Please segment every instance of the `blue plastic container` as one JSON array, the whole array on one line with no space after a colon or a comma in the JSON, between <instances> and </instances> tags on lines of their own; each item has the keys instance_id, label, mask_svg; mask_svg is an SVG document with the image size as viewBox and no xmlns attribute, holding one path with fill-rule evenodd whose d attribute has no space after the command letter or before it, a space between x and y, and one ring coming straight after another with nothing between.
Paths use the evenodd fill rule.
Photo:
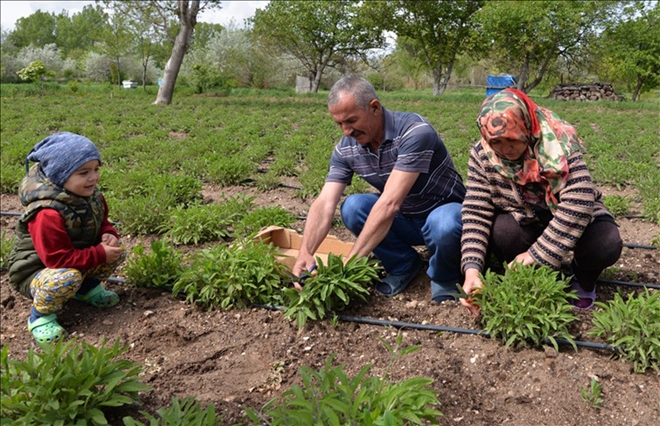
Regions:
<instances>
[{"instance_id":1,"label":"blue plastic container","mask_svg":"<svg viewBox=\"0 0 660 426\"><path fill-rule=\"evenodd\" d=\"M499 75L497 76L487 76L486 96L489 96L499 92L506 88L514 86L518 83L515 76L507 75Z\"/></svg>"}]
</instances>

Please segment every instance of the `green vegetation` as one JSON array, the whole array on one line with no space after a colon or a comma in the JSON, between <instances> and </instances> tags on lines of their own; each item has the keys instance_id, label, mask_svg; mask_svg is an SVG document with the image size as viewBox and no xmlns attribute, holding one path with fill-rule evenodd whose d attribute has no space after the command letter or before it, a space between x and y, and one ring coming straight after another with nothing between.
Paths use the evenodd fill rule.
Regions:
<instances>
[{"instance_id":1,"label":"green vegetation","mask_svg":"<svg viewBox=\"0 0 660 426\"><path fill-rule=\"evenodd\" d=\"M589 388L580 387L580 391L583 401L590 405L593 409L598 409L604 401L602 397L602 389L596 378L592 376Z\"/></svg>"},{"instance_id":2,"label":"green vegetation","mask_svg":"<svg viewBox=\"0 0 660 426\"><path fill-rule=\"evenodd\" d=\"M26 361L8 359L8 346L3 346L1 354L2 413L3 421L9 420L14 424L40 424L59 425L70 424L107 425L107 421L102 409L109 407L118 407L136 402L138 392L151 390L150 386L140 383L138 377L142 370L141 365L125 360L117 359L129 349L120 345L118 338L112 346L106 346L105 342L98 348L83 341L72 339L66 342L60 341L52 346L44 346L40 352L30 349Z\"/></svg>"},{"instance_id":3,"label":"green vegetation","mask_svg":"<svg viewBox=\"0 0 660 426\"><path fill-rule=\"evenodd\" d=\"M182 262L182 251L174 249L167 239L155 240L150 244L150 250L149 254L143 244L139 243L128 257L127 265L122 272L127 276L128 282L137 287L153 287L157 288L170 289L174 283L180 278L184 270Z\"/></svg>"},{"instance_id":4,"label":"green vegetation","mask_svg":"<svg viewBox=\"0 0 660 426\"><path fill-rule=\"evenodd\" d=\"M434 380L417 376L401 382L392 382L388 375L392 367L400 357L419 349L417 345L398 349L403 340L399 334L396 348L381 340L391 354L391 362L382 377L368 376L372 365L368 364L353 377L346 375L343 365L333 367L333 355L328 359L323 369L317 372L308 367L301 367L302 386L295 385L280 396L271 400L258 412L252 409L247 410L248 417L256 424L281 425L326 425L330 426L351 425L373 426L378 425L438 425L442 412L434 408L439 402L434 391L427 388Z\"/></svg>"},{"instance_id":5,"label":"green vegetation","mask_svg":"<svg viewBox=\"0 0 660 426\"><path fill-rule=\"evenodd\" d=\"M630 214L630 198L623 196L615 195L610 196L604 196L603 201L608 210L616 217L624 216Z\"/></svg>"},{"instance_id":6,"label":"green vegetation","mask_svg":"<svg viewBox=\"0 0 660 426\"><path fill-rule=\"evenodd\" d=\"M566 289L570 279L559 279L559 273L547 267L523 266L519 264L507 269L504 275L498 275L491 271L487 271L484 277L484 286L473 295L473 302L480 306L484 331L493 337L504 341L506 346L523 347L529 346L538 347L549 341L555 349L559 350L556 338L562 338L571 343L577 352L577 347L568 330L570 323L578 319L573 312L573 306L566 298L577 298L573 292L567 294Z\"/></svg>"},{"instance_id":7,"label":"green vegetation","mask_svg":"<svg viewBox=\"0 0 660 426\"><path fill-rule=\"evenodd\" d=\"M190 257L191 264L173 286L173 293L183 292L186 296L186 301L198 304L209 309L217 308L228 309L235 307L246 307L251 303L266 304L282 302L277 295L281 285L281 281L285 276L286 266L277 262L273 246L259 243L252 240L235 241L231 246L219 245L193 253Z\"/></svg>"},{"instance_id":8,"label":"green vegetation","mask_svg":"<svg viewBox=\"0 0 660 426\"><path fill-rule=\"evenodd\" d=\"M158 418L153 416L145 411L139 411L149 422L149 426L178 426L182 425L189 426L217 426L221 420L221 416L215 414L215 405L209 404L204 410L194 397L187 396L181 401L177 398L173 396L171 405L166 408L161 408L156 411ZM123 420L125 426L146 426L145 424L130 417L125 417Z\"/></svg>"},{"instance_id":9,"label":"green vegetation","mask_svg":"<svg viewBox=\"0 0 660 426\"><path fill-rule=\"evenodd\" d=\"M14 245L15 237L11 236L11 237L7 236L7 231L3 229L0 239L0 267L3 268L7 267L8 259L13 249Z\"/></svg>"},{"instance_id":10,"label":"green vegetation","mask_svg":"<svg viewBox=\"0 0 660 426\"><path fill-rule=\"evenodd\" d=\"M617 292L609 303L597 302L595 304L603 310L593 312L593 326L588 335L602 338L615 347L620 356L631 363L635 372L643 373L650 368L660 373L660 292L646 290L636 296L632 294L625 300Z\"/></svg>"},{"instance_id":11,"label":"green vegetation","mask_svg":"<svg viewBox=\"0 0 660 426\"><path fill-rule=\"evenodd\" d=\"M310 276L304 281L302 291L292 288L285 289L285 296L287 300L285 316L289 318L296 318L298 327L302 328L308 319L317 320L324 319L326 315L340 311L347 307L352 300L358 299L365 301L369 293L368 287L378 278L379 268L374 260L365 257L359 258L355 256L347 260L344 265L343 257L329 253L326 266L321 259L317 257L317 274Z\"/></svg>"}]
</instances>

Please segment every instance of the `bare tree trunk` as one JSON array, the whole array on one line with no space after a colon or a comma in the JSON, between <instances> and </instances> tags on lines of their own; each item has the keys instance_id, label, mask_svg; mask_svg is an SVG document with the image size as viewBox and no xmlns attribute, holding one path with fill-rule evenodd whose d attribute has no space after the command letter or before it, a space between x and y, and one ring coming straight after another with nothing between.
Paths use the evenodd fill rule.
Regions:
<instances>
[{"instance_id":1,"label":"bare tree trunk","mask_svg":"<svg viewBox=\"0 0 660 426\"><path fill-rule=\"evenodd\" d=\"M165 67L162 85L159 88L157 98L154 104L171 104L174 88L183 59L188 49L191 37L193 33L200 4L199 0L188 1L182 0L178 0L179 16L181 27L179 33L177 34L171 55Z\"/></svg>"},{"instance_id":2,"label":"bare tree trunk","mask_svg":"<svg viewBox=\"0 0 660 426\"><path fill-rule=\"evenodd\" d=\"M644 83L644 79L643 78L638 76L637 83L632 95L632 100L633 102L637 101L638 97L639 97L640 91Z\"/></svg>"},{"instance_id":3,"label":"bare tree trunk","mask_svg":"<svg viewBox=\"0 0 660 426\"><path fill-rule=\"evenodd\" d=\"M521 91L525 90L524 89L525 83L528 77L529 61L529 56L527 53L525 59L521 67L520 72L518 77L517 86L516 88Z\"/></svg>"},{"instance_id":4,"label":"bare tree trunk","mask_svg":"<svg viewBox=\"0 0 660 426\"><path fill-rule=\"evenodd\" d=\"M442 95L446 89L452 73L454 62L455 62L453 57L450 63L449 63L447 71L444 73L444 77L441 83L440 88L439 95Z\"/></svg>"}]
</instances>

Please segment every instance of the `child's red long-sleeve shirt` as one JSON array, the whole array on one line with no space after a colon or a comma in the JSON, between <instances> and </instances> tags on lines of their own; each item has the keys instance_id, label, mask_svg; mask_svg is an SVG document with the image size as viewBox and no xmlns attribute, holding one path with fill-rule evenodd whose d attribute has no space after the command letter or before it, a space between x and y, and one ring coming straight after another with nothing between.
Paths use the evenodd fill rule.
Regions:
<instances>
[{"instance_id":1,"label":"child's red long-sleeve shirt","mask_svg":"<svg viewBox=\"0 0 660 426\"><path fill-rule=\"evenodd\" d=\"M88 270L106 262L106 254L101 244L81 249L75 249L67 233L64 220L56 210L47 208L40 210L28 224L28 230L32 238L36 252L41 260L47 268L73 268L81 270ZM106 212L101 227L101 235L108 233L119 238L118 233L108 220L108 206L104 199Z\"/></svg>"}]
</instances>

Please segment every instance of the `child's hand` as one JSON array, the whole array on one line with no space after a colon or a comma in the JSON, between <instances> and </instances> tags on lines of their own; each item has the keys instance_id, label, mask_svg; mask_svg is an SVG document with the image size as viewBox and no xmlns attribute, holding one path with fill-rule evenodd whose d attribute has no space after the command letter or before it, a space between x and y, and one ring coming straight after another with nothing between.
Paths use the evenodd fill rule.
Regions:
<instances>
[{"instance_id":1,"label":"child's hand","mask_svg":"<svg viewBox=\"0 0 660 426\"><path fill-rule=\"evenodd\" d=\"M104 248L106 256L106 263L112 263L119 259L124 250L124 248L120 246L112 246L105 242L102 242L101 245Z\"/></svg>"},{"instance_id":2,"label":"child's hand","mask_svg":"<svg viewBox=\"0 0 660 426\"><path fill-rule=\"evenodd\" d=\"M118 238L112 234L106 233L107 234L103 234L101 238L101 242L114 247L118 247L120 246Z\"/></svg>"}]
</instances>

